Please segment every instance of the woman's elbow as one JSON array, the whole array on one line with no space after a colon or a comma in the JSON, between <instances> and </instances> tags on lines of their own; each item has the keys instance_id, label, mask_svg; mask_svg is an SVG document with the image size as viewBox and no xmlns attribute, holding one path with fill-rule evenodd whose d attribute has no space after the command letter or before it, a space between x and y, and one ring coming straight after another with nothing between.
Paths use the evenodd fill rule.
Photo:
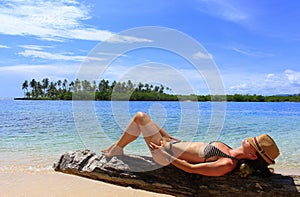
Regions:
<instances>
[{"instance_id":1,"label":"woman's elbow","mask_svg":"<svg viewBox=\"0 0 300 197\"><path fill-rule=\"evenodd\" d=\"M214 173L210 176L223 176L229 172L218 171L217 171L213 172Z\"/></svg>"}]
</instances>

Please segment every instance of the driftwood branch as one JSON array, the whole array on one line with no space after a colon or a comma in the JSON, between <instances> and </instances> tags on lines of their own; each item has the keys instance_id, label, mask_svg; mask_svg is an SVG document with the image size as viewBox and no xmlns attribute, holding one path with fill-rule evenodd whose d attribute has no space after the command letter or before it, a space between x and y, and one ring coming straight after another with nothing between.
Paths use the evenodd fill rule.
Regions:
<instances>
[{"instance_id":1,"label":"driftwood branch","mask_svg":"<svg viewBox=\"0 0 300 197\"><path fill-rule=\"evenodd\" d=\"M88 150L79 150L81 151L68 152L61 156L60 160L53 166L56 171L77 175L118 185L125 186L160 193L168 194L176 196L265 196L300 196L300 176L284 176L279 174L275 174L270 177L266 178L255 176L251 176L244 178L234 174L230 174L220 177L209 177L193 174L186 173L178 169L171 165L170 166L162 167L156 164L151 157L132 155L117 156L110 158L105 158L102 154L100 156L93 152Z\"/></svg>"}]
</instances>

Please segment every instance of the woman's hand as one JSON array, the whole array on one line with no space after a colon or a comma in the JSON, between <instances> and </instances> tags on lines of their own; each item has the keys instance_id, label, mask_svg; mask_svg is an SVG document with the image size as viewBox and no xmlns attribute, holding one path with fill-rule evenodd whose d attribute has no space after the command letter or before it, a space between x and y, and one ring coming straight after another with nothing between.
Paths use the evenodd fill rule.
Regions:
<instances>
[{"instance_id":1,"label":"woman's hand","mask_svg":"<svg viewBox=\"0 0 300 197\"><path fill-rule=\"evenodd\" d=\"M168 161L168 158L170 158L170 155L165 151L163 141L161 140L159 145L156 144L152 142L150 142L149 147L151 151L153 159L159 164L165 166L170 164L170 161Z\"/></svg>"},{"instance_id":2,"label":"woman's hand","mask_svg":"<svg viewBox=\"0 0 300 197\"><path fill-rule=\"evenodd\" d=\"M164 149L164 145L163 140L160 140L160 145L158 145L152 142L150 142L149 147L151 151L154 151L160 149Z\"/></svg>"}]
</instances>

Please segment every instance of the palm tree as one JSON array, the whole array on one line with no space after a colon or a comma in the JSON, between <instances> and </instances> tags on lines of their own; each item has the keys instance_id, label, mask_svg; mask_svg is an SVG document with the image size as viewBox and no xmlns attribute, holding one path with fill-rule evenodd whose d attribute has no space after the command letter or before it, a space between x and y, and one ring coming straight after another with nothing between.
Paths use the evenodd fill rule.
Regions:
<instances>
[{"instance_id":1,"label":"palm tree","mask_svg":"<svg viewBox=\"0 0 300 197\"><path fill-rule=\"evenodd\" d=\"M26 94L24 90L24 96L28 96L26 97L29 98L28 95L28 86L29 88L28 82L26 79L22 85L22 90L26 89Z\"/></svg>"},{"instance_id":2,"label":"palm tree","mask_svg":"<svg viewBox=\"0 0 300 197\"><path fill-rule=\"evenodd\" d=\"M97 85L95 80L93 80L93 85L92 90L95 92L97 88Z\"/></svg>"},{"instance_id":3,"label":"palm tree","mask_svg":"<svg viewBox=\"0 0 300 197\"><path fill-rule=\"evenodd\" d=\"M119 92L117 93L121 92L122 87L121 89L121 83L119 82L117 82L113 89L113 92Z\"/></svg>"},{"instance_id":4,"label":"palm tree","mask_svg":"<svg viewBox=\"0 0 300 197\"><path fill-rule=\"evenodd\" d=\"M80 83L82 84L82 89L84 92L88 92L91 91L92 87L90 81L84 80Z\"/></svg>"},{"instance_id":5,"label":"palm tree","mask_svg":"<svg viewBox=\"0 0 300 197\"><path fill-rule=\"evenodd\" d=\"M66 79L64 79L63 83L63 87L65 91L67 90L68 80Z\"/></svg>"},{"instance_id":6,"label":"palm tree","mask_svg":"<svg viewBox=\"0 0 300 197\"><path fill-rule=\"evenodd\" d=\"M49 79L48 78L44 78L42 81L43 85L42 83L42 88L44 89L44 93L47 97L46 89L48 88L49 84Z\"/></svg>"},{"instance_id":7,"label":"palm tree","mask_svg":"<svg viewBox=\"0 0 300 197\"><path fill-rule=\"evenodd\" d=\"M74 87L74 92L77 92L81 90L81 83L79 79L78 78L75 80Z\"/></svg>"},{"instance_id":8,"label":"palm tree","mask_svg":"<svg viewBox=\"0 0 300 197\"><path fill-rule=\"evenodd\" d=\"M140 81L138 84L138 91L141 92L144 86L144 83L143 85Z\"/></svg>"},{"instance_id":9,"label":"palm tree","mask_svg":"<svg viewBox=\"0 0 300 197\"><path fill-rule=\"evenodd\" d=\"M32 89L32 96L35 97L36 97L36 95L37 83L35 79L32 79L30 82L30 86Z\"/></svg>"},{"instance_id":10,"label":"palm tree","mask_svg":"<svg viewBox=\"0 0 300 197\"><path fill-rule=\"evenodd\" d=\"M40 81L38 81L36 87L36 91L37 89L36 93L37 93L36 97L42 96L43 94L43 89L42 91L43 87Z\"/></svg>"},{"instance_id":11,"label":"palm tree","mask_svg":"<svg viewBox=\"0 0 300 197\"><path fill-rule=\"evenodd\" d=\"M164 86L162 85L160 85L160 88L159 93L164 93Z\"/></svg>"},{"instance_id":12,"label":"palm tree","mask_svg":"<svg viewBox=\"0 0 300 197\"><path fill-rule=\"evenodd\" d=\"M109 90L109 81L107 80L102 79L99 84L98 87L99 92L104 93L104 92L108 92Z\"/></svg>"},{"instance_id":13,"label":"palm tree","mask_svg":"<svg viewBox=\"0 0 300 197\"><path fill-rule=\"evenodd\" d=\"M134 89L134 85L131 80L128 80L127 85L128 90L131 91Z\"/></svg>"},{"instance_id":14,"label":"palm tree","mask_svg":"<svg viewBox=\"0 0 300 197\"><path fill-rule=\"evenodd\" d=\"M121 92L126 92L127 91L126 84L125 82L122 82L121 87Z\"/></svg>"},{"instance_id":15,"label":"palm tree","mask_svg":"<svg viewBox=\"0 0 300 197\"><path fill-rule=\"evenodd\" d=\"M147 82L144 86L146 88L146 92L150 92L150 86Z\"/></svg>"},{"instance_id":16,"label":"palm tree","mask_svg":"<svg viewBox=\"0 0 300 197\"><path fill-rule=\"evenodd\" d=\"M69 83L69 87L68 91L71 92L74 90L74 86L75 84L72 80L70 84Z\"/></svg>"},{"instance_id":17,"label":"palm tree","mask_svg":"<svg viewBox=\"0 0 300 197\"><path fill-rule=\"evenodd\" d=\"M26 95L27 98L30 98L31 94L30 92L27 92Z\"/></svg>"},{"instance_id":18,"label":"palm tree","mask_svg":"<svg viewBox=\"0 0 300 197\"><path fill-rule=\"evenodd\" d=\"M52 81L49 86L49 88L48 93L51 98L51 99L55 99L57 95L57 91L56 86Z\"/></svg>"},{"instance_id":19,"label":"palm tree","mask_svg":"<svg viewBox=\"0 0 300 197\"><path fill-rule=\"evenodd\" d=\"M112 91L116 85L118 83L114 80L111 86L110 87L110 91Z\"/></svg>"},{"instance_id":20,"label":"palm tree","mask_svg":"<svg viewBox=\"0 0 300 197\"><path fill-rule=\"evenodd\" d=\"M60 79L59 81L58 79L57 84L59 88L60 91L61 89L62 81Z\"/></svg>"},{"instance_id":21,"label":"palm tree","mask_svg":"<svg viewBox=\"0 0 300 197\"><path fill-rule=\"evenodd\" d=\"M154 90L153 89L153 85L151 83L150 87L150 91Z\"/></svg>"}]
</instances>

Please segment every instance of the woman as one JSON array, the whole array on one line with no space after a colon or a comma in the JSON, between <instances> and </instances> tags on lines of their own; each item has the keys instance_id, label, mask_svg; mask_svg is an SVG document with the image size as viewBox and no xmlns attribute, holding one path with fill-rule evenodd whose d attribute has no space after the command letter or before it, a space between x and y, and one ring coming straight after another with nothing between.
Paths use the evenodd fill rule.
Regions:
<instances>
[{"instance_id":1,"label":"woman","mask_svg":"<svg viewBox=\"0 0 300 197\"><path fill-rule=\"evenodd\" d=\"M128 144L133 141L142 133L147 144L151 152L153 159L159 164L164 166L171 164L184 171L190 173L194 173L209 176L221 176L234 170L240 161L248 161L249 166L250 165L258 171L265 174L270 174L270 171L267 165L275 163L274 159L279 155L279 150L272 138L265 134L253 138L249 137L247 140L243 140L241 146L235 149L233 149L221 142L212 142L208 144L201 142L189 142L181 141L170 136L164 129L160 127L143 112L137 112L129 123L120 139L114 144L107 149L102 151L106 157L110 157L123 154L123 148Z\"/></svg>"}]
</instances>

